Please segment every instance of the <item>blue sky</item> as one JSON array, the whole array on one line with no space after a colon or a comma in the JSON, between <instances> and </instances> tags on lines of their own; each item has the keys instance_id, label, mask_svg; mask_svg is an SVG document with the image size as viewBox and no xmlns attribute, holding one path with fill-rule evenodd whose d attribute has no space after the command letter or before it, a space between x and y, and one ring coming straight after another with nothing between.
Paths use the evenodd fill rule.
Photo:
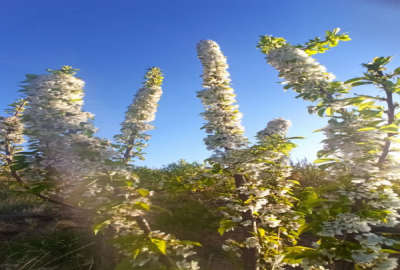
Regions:
<instances>
[{"instance_id":1,"label":"blue sky","mask_svg":"<svg viewBox=\"0 0 400 270\"><path fill-rule=\"evenodd\" d=\"M158 167L182 158L191 161L200 161L209 156L202 141L205 134L200 128L204 121L199 115L203 108L195 92L201 89L201 66L196 56L195 44L202 39L212 39L219 43L228 60L233 86L236 91L247 135L250 139L273 118L283 117L292 121L291 136L307 136L293 153L294 159L308 158L313 159L322 136L311 132L324 126L324 120L308 114L306 108L308 104L300 100L296 100L292 92L284 92L278 82L277 72L267 65L263 56L256 48L258 37L264 33L284 37L292 43L301 43L316 36L323 36L325 30L337 27L350 34L353 40L345 43L325 54L318 56L318 60L341 80L359 75L362 70L360 63L368 62L375 56L394 56L394 63L400 66L400 0L338 0L332 1L310 0L295 1L251 0L178 0L128 1L76 0L62 1L36 0L2 0L0 4L0 109L4 108L18 97L19 82L23 80L26 73L41 74L47 68L55 69L67 64L80 69L78 76L86 81L85 110L95 113L99 136L110 138L119 131L119 125L134 94L141 84L145 70L151 66L160 66L165 74L164 93L160 103L150 145L147 150L147 160L136 164Z\"/></svg>"}]
</instances>

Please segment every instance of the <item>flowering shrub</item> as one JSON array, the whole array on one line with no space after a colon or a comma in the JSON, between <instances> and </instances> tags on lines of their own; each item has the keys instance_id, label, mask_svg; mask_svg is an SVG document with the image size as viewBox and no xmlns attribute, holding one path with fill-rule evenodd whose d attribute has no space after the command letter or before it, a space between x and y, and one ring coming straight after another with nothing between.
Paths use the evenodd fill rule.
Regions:
<instances>
[{"instance_id":1,"label":"flowering shrub","mask_svg":"<svg viewBox=\"0 0 400 270\"><path fill-rule=\"evenodd\" d=\"M315 38L301 45L292 45L283 38L262 36L258 45L269 64L278 70L286 89L292 89L300 98L313 103L309 108L310 113L328 118L327 126L320 129L325 137L314 166L303 167L290 163L290 151L296 146L292 141L301 137L286 137L291 122L281 118L270 120L256 135L256 142L251 145L245 136L240 113L231 83L227 60L216 41L202 40L197 45L198 57L203 67L203 89L196 93L204 107L205 146L214 153L202 164L188 164L182 161L162 169L137 168L133 163L135 158L144 159L143 151L149 140L162 90L163 75L158 67L152 67L146 72L145 81L129 106L119 133L110 141L95 136L96 130L92 122L93 115L83 110L84 82L75 76L76 70L68 66L40 75L28 75L23 84L22 97L7 110L8 116L0 118L0 178L11 191L29 194L54 205L62 212L70 213L72 221L92 228L92 236L107 244L106 251L111 258L110 264L118 270L125 269L222 269L221 265L233 269L257 270L266 269L388 269L398 269L398 262L394 254L399 253L400 242L395 233L399 220L400 200L393 187L399 180L399 164L395 157L400 121L396 94L400 93L400 67L389 73L385 66L391 61L391 57L377 57L363 66L366 70L362 76L344 81L335 81L335 76L313 58L315 54L322 53L344 41L351 39L336 29L326 32L325 39ZM354 92L361 85L375 86L377 95ZM24 262L36 261L24 256ZM6 262L18 269L21 265ZM73 219L78 212L80 219Z\"/></svg>"},{"instance_id":2,"label":"flowering shrub","mask_svg":"<svg viewBox=\"0 0 400 270\"><path fill-rule=\"evenodd\" d=\"M94 219L94 234L107 229L113 243L124 259L119 265L141 266L150 265L157 268L164 267L178 269L198 269L197 262L189 259L194 253L192 247L198 243L177 240L173 236L151 228L145 217L145 212L150 210L150 198L153 192L138 186L138 180L132 172L128 163L134 157L141 157L141 151L149 137L144 132L153 128L149 123L154 120L158 101L161 95L162 74L159 68L151 68L146 74L144 84L135 97L133 104L129 107L125 120L122 124L121 134L116 136L117 144L114 145L107 141L93 136L95 129L90 121L94 117L89 113L82 111L84 82L74 76L76 70L65 66L59 70L50 70L48 75L28 75L23 87L24 99L15 104L10 117L2 118L0 131L3 173L14 178L28 192L32 192L43 199L85 214ZM23 135L27 135L29 139L28 152L22 152L19 146L23 141ZM78 206L73 200L79 200Z\"/></svg>"},{"instance_id":3,"label":"flowering shrub","mask_svg":"<svg viewBox=\"0 0 400 270\"><path fill-rule=\"evenodd\" d=\"M314 233L319 239L313 244L313 248L296 254L296 258L302 258L303 266L318 269L332 265L346 264L357 269L397 269L397 260L388 254L398 252L392 249L398 245L398 241L385 232L384 228L397 226L399 219L400 200L392 189L392 183L398 180L398 164L392 155L395 150L392 146L398 133L398 123L395 116L396 105L393 100L393 95L400 91L399 78L400 68L391 73L385 73L385 65L389 63L391 57L377 57L370 63L362 65L367 69L363 76L343 82L333 81L334 76L309 56L317 52L308 50L311 43L322 43L317 38L305 45L294 46L287 43L285 39L263 36L258 46L267 56L267 61L279 71L280 77L285 78L286 88L297 92L302 99L320 102L317 106L311 107L310 111L329 117L328 126L322 129L326 137L323 149L318 153L319 159L315 161L327 172L327 180L335 184L335 188L330 188L321 194L319 199L313 192L312 205L306 200L299 204L313 208L307 210L309 224L305 230ZM372 83L383 95L373 96L356 93L354 97L344 94L354 92L353 87ZM336 46L340 40L349 40L348 35L339 35L336 28L333 32L326 32L330 47Z\"/></svg>"},{"instance_id":4,"label":"flowering shrub","mask_svg":"<svg viewBox=\"0 0 400 270\"><path fill-rule=\"evenodd\" d=\"M247 139L242 136L243 129L239 121L241 116L235 103L233 90L230 86L229 74L227 68L226 59L215 42L207 40L198 44L198 55L203 65L203 86L206 88L198 93L205 107L204 118L208 121L204 126L207 133L212 133L204 140L210 150L214 150L215 154L210 160L214 167L223 169L222 175L214 176L223 182L230 183L234 179L234 184L230 190L226 190L220 198L226 204L220 208L224 217L220 223L219 233L223 234L227 231L234 231L238 232L236 237L227 239L222 248L227 251L232 251L237 257L243 257L244 269L283 269L284 250L288 242L295 242L296 236L296 231L300 225L292 208L294 200L289 192L294 182L287 179L290 174L290 169L288 165L288 157L290 149L294 146L285 135L291 122L281 119L276 119L269 122L266 128L257 133L258 143L251 147L247 147Z\"/></svg>"},{"instance_id":5,"label":"flowering shrub","mask_svg":"<svg viewBox=\"0 0 400 270\"><path fill-rule=\"evenodd\" d=\"M129 107L124 121L121 125L121 134L115 136L118 142L120 142L119 148L123 155L123 160L126 164L132 157L138 157L143 159L141 151L146 146L145 142L149 140L150 136L144 133L154 128L150 123L155 119L155 116L158 102L162 94L161 84L162 86L163 77L159 68L155 67L149 69L145 76L146 80L142 88L137 93L133 102ZM131 150L135 150L133 154Z\"/></svg>"}]
</instances>

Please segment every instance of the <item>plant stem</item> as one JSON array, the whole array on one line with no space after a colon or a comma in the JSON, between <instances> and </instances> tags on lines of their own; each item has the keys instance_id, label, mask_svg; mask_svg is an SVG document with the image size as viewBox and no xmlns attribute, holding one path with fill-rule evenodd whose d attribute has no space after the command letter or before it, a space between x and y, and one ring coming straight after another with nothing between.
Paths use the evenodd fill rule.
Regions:
<instances>
[{"instance_id":1,"label":"plant stem","mask_svg":"<svg viewBox=\"0 0 400 270\"><path fill-rule=\"evenodd\" d=\"M257 256L258 258L257 249L255 248L244 248L242 249L243 255L244 270L257 270ZM240 174L236 174L234 175L235 183L237 189L243 186L247 180L244 175ZM250 220L253 224L255 221L250 210L249 210L242 214L242 219L243 221L248 220ZM243 228L243 231L245 238L251 237L253 236L252 231L251 229ZM248 196L239 192L239 196L240 200L244 202L244 201L248 200Z\"/></svg>"},{"instance_id":2,"label":"plant stem","mask_svg":"<svg viewBox=\"0 0 400 270\"><path fill-rule=\"evenodd\" d=\"M395 112L395 106L393 100L393 94L387 87L383 87L384 90L386 94L387 111L386 111L388 118L387 124L389 125L393 123L394 123L395 117L394 118ZM387 157L388 156L391 144L390 137L394 136L397 133L388 133L387 137L385 139L385 143L382 152L381 156L379 157L378 164L379 167L382 167L383 163Z\"/></svg>"}]
</instances>

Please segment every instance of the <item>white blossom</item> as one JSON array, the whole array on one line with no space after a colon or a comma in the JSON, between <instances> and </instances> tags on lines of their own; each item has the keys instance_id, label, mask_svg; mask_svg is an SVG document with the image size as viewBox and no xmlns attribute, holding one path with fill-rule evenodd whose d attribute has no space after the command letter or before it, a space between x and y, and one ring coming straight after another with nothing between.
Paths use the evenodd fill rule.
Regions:
<instances>
[{"instance_id":1,"label":"white blossom","mask_svg":"<svg viewBox=\"0 0 400 270\"><path fill-rule=\"evenodd\" d=\"M361 180L365 175L377 174L379 171L377 164L379 157L380 150L384 142L384 134L375 130L363 131L357 131L369 124L364 121L356 114L350 111L342 111L340 119L336 118L333 118L328 121L328 125L321 130L324 132L325 138L323 141L323 149L319 152L325 157L344 161L333 165L334 166L330 169L334 175L338 172L345 173L349 173L355 176L360 176Z\"/></svg>"},{"instance_id":2,"label":"white blossom","mask_svg":"<svg viewBox=\"0 0 400 270\"><path fill-rule=\"evenodd\" d=\"M12 116L4 118L0 118L0 137L1 145L3 145L5 140L7 140L16 144L20 144L24 142L23 133L23 125L20 120L18 116Z\"/></svg>"},{"instance_id":3,"label":"white blossom","mask_svg":"<svg viewBox=\"0 0 400 270\"><path fill-rule=\"evenodd\" d=\"M145 142L151 137L144 132L146 132L155 128L149 123L154 121L159 101L162 94L162 88L161 88L163 77L161 70L157 67L152 67L147 71L143 85L136 94L132 103L129 107L125 115L125 119L122 123L121 134L116 136L117 141L121 144L121 151L125 162L128 162L132 156L141 154L141 149L146 146ZM137 151L134 153L131 151Z\"/></svg>"},{"instance_id":4,"label":"white blossom","mask_svg":"<svg viewBox=\"0 0 400 270\"><path fill-rule=\"evenodd\" d=\"M305 98L313 101L322 96L326 98L330 98L331 94L329 90L329 85L336 77L332 74L327 72L326 68L306 53L303 50L287 44L287 45L271 50L267 56L267 62L279 71L279 76L285 80L283 83L288 85L294 90ZM344 91L344 84L340 86Z\"/></svg>"},{"instance_id":5,"label":"white blossom","mask_svg":"<svg viewBox=\"0 0 400 270\"><path fill-rule=\"evenodd\" d=\"M207 122L202 128L209 134L204 140L209 150L213 150L219 153L225 150L241 148L246 145L247 140L243 135L244 129L240 122L242 116L238 109L236 103L234 91L230 85L230 75L227 70L228 66L226 58L222 53L217 43L210 40L203 40L198 43L197 48L198 57L203 65L203 90L199 91L197 95L201 100L206 111L202 115Z\"/></svg>"},{"instance_id":6,"label":"white blossom","mask_svg":"<svg viewBox=\"0 0 400 270\"><path fill-rule=\"evenodd\" d=\"M52 71L48 74L27 76L23 89L27 103L24 115L25 133L30 137L30 148L36 152L32 165L52 173L52 177L57 180L59 185L67 185L67 182L74 182L88 176L95 174L103 165L104 160L111 155L107 142L91 135L96 131L91 122L93 115L82 110L84 93L83 91L84 81L74 76L74 71L71 67L65 66L60 70Z\"/></svg>"},{"instance_id":7,"label":"white blossom","mask_svg":"<svg viewBox=\"0 0 400 270\"><path fill-rule=\"evenodd\" d=\"M244 176L245 180L240 186L236 187L236 193L230 194L230 198L223 198L227 202L223 214L226 219L256 234L260 228L268 236L264 238L249 236L240 242L249 248L256 248L260 254L270 254L263 255L263 259L257 262L261 270L272 266L281 267L285 264L280 253L287 240L286 235L298 229L300 225L297 221L296 213L292 208L294 199L290 192L292 183L286 179L290 174L290 168L286 163L287 155L278 150L287 143L286 133L291 122L280 118L268 123L266 128L258 133L259 143L246 149L239 149L227 151L221 161L234 173L239 173ZM238 255L237 248L238 242L232 241L228 239L223 246L224 249L233 251ZM238 218L244 214L252 216L252 218ZM285 235L280 235L280 228L285 228ZM224 231L237 230L235 226ZM280 241L268 241L275 237Z\"/></svg>"},{"instance_id":8,"label":"white blossom","mask_svg":"<svg viewBox=\"0 0 400 270\"><path fill-rule=\"evenodd\" d=\"M288 130L291 125L291 122L282 118L278 118L268 122L267 127L257 133L257 138L261 141L267 136L272 136L270 135L276 134L280 136L286 136L286 134Z\"/></svg>"},{"instance_id":9,"label":"white blossom","mask_svg":"<svg viewBox=\"0 0 400 270\"><path fill-rule=\"evenodd\" d=\"M16 153L22 149L21 145L24 141L23 133L24 131L24 127L21 118L23 114L25 102L24 100L20 100L11 105L12 109L6 110L11 116L5 117L0 117L0 166L2 163L9 165L12 163Z\"/></svg>"},{"instance_id":10,"label":"white blossom","mask_svg":"<svg viewBox=\"0 0 400 270\"><path fill-rule=\"evenodd\" d=\"M397 269L397 261L382 250L384 245L391 246L394 242L373 229L377 227L395 227L399 222L400 201L397 194L392 190L392 183L398 180L399 165L395 158L389 154L384 162L379 161L387 135L375 127L386 120L382 115L384 109L373 101L358 103L357 99L346 98L342 99L340 95L347 93L351 84L335 81L335 76L327 71L325 67L320 64L298 46L293 46L287 43L284 39L265 36L265 40L260 43L262 51L267 54L267 62L279 71L279 76L284 79L285 89L292 89L298 93L298 97L311 101L320 101L317 106L310 107L310 112L317 112L321 116L325 113L330 119L327 127L322 129L326 137L323 141L324 147L318 154L319 162L324 162L324 171L328 173L327 179L338 185L337 190L321 195L325 201L323 208L335 207L333 213L338 209L337 204L342 206L341 212L336 214L331 213L328 219L323 221L318 235L322 237L319 242L313 244L324 258L317 262L310 258L303 260L302 265L305 269L318 269L316 265L323 265L343 260L342 255L335 252L339 248L324 237L343 239L357 243L357 248L350 249L353 261L361 269ZM365 73L364 79L378 85L377 80L368 78L370 74ZM378 112L374 114L367 110L365 106L369 106ZM331 34L337 35L338 29L327 33L327 40ZM307 43L320 42L318 38ZM343 35L345 41L349 38ZM370 62L368 69L372 66Z\"/></svg>"}]
</instances>

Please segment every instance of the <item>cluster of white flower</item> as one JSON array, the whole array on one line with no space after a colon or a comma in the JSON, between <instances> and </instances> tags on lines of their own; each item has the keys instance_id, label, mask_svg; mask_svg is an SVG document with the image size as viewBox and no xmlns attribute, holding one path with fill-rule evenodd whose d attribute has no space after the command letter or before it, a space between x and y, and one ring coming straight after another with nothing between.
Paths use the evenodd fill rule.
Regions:
<instances>
[{"instance_id":1,"label":"cluster of white flower","mask_svg":"<svg viewBox=\"0 0 400 270\"><path fill-rule=\"evenodd\" d=\"M288 234L298 229L300 225L295 219L296 214L292 208L293 199L289 192L293 183L287 180L291 171L286 161L288 157L278 149L286 143L286 133L291 122L280 118L270 121L265 129L258 133L259 142L250 148L227 152L224 158L224 164L230 164L229 170L245 175L245 180L230 197L223 198L227 203L223 212L225 218L236 225L230 229L245 228L257 235L261 228L268 238L250 236L246 237L241 244L248 248L256 248L259 254L269 254L258 261L259 267L264 268L268 265L283 265L280 252ZM228 238L223 247L239 254L237 248L240 243ZM270 238L279 235L280 240L268 242ZM251 219L242 217L251 215ZM272 255L271 250L277 252Z\"/></svg>"},{"instance_id":2,"label":"cluster of white flower","mask_svg":"<svg viewBox=\"0 0 400 270\"><path fill-rule=\"evenodd\" d=\"M327 72L325 67L321 65L300 48L287 44L285 40L280 38L266 37L262 49L267 56L267 62L279 71L279 76L285 80L286 89L292 88L302 99L313 101L321 101L317 107L311 107L311 112L318 108L324 109L319 114L329 107L331 118L327 127L322 129L326 137L323 142L325 147L319 153L319 157L325 160L326 170L331 181L350 181L342 185L337 191L325 195L325 199L330 202L347 203L348 210L323 223L319 236L339 238L345 235L351 235L353 239L361 245L361 249L356 249L352 251L354 262L365 268L382 269L383 264L388 269L395 269L397 264L395 260L382 252L383 242L371 240L377 238L385 240L387 246L389 239L373 232L373 228L377 226L384 227L394 227L399 221L400 200L393 191L390 182L398 180L398 163L389 155L382 166L378 161L382 152L386 134L378 129L373 127L384 120L380 114L364 116L358 109L354 110L351 103L346 103L345 99L338 99L341 94L348 92L348 86L341 82L332 82L335 78L333 74ZM330 260L337 260L327 247L319 250ZM304 259L303 266L307 266L308 261Z\"/></svg>"},{"instance_id":3,"label":"cluster of white flower","mask_svg":"<svg viewBox=\"0 0 400 270\"><path fill-rule=\"evenodd\" d=\"M10 173L15 178L16 174L15 169L15 165L19 166L17 159L15 158L18 153L23 149L21 145L24 141L23 133L24 129L21 119L24 110L25 100L19 100L11 105L11 109L6 110L6 112L11 115L7 117L0 117L0 174L7 175ZM23 181L20 179L16 179L19 182Z\"/></svg>"},{"instance_id":4,"label":"cluster of white flower","mask_svg":"<svg viewBox=\"0 0 400 270\"><path fill-rule=\"evenodd\" d=\"M396 193L393 192L391 182L398 179L393 169L396 165L393 161L385 163L387 166L383 168L378 166L378 161L384 142L385 134L376 130L358 131L363 127L368 126L368 122L364 121L354 113L343 111L341 113L341 121L334 119L329 120L328 126L323 129L326 139L324 139L324 147L320 154L324 157L331 158L336 161L332 163L327 170L330 174L333 180L340 176L351 175L353 188L349 189L338 190L338 194L349 199L355 204L362 200L367 203L369 207L387 211L386 222L377 221L368 221L374 225L385 226L393 226L398 223L398 216L397 212L400 208L400 201Z\"/></svg>"},{"instance_id":5,"label":"cluster of white flower","mask_svg":"<svg viewBox=\"0 0 400 270\"><path fill-rule=\"evenodd\" d=\"M203 40L198 43L197 48L198 56L203 66L203 85L204 89L198 92L198 96L201 100L205 108L205 112L201 114L207 122L201 127L209 134L204 140L209 150L216 151L217 154L225 150L236 149L243 147L247 144L247 139L243 136L244 129L240 122L242 116L238 109L238 105L235 105L235 96L234 91L230 86L230 75L227 70L228 66L226 58L222 53L217 43L210 40Z\"/></svg>"},{"instance_id":6,"label":"cluster of white flower","mask_svg":"<svg viewBox=\"0 0 400 270\"><path fill-rule=\"evenodd\" d=\"M357 215L350 213L345 213L337 215L336 219L332 221L323 223L323 228L319 235L329 237L334 237L337 235L341 236L345 234L356 234L361 233L370 232L371 228L367 220L361 218Z\"/></svg>"},{"instance_id":7,"label":"cluster of white flower","mask_svg":"<svg viewBox=\"0 0 400 270\"><path fill-rule=\"evenodd\" d=\"M365 128L372 126L371 123L383 121L381 117L364 119L356 110L352 110L343 106L336 116L331 118L328 122L328 126L322 129L326 137L323 141L324 147L319 153L320 157L327 158L331 162L325 170L329 175L330 181L337 181L342 177L351 180L350 184L340 187L335 193L327 194L326 198L333 201L340 201L344 198L350 201L352 210L337 215L334 220L323 223L322 230L318 235L328 237L340 237L344 235L354 235L353 241L357 241L360 245L360 249L352 250L352 257L355 263L366 268L381 269L382 264L389 269L395 269L397 265L396 259L390 257L382 251L384 245L389 246L390 239L374 232L375 227L393 227L399 223L400 200L397 194L393 192L391 181L398 180L398 176L393 169L399 165L393 160L386 160L383 166L379 166L378 161L383 149L385 133L373 128ZM375 213L381 213L381 215L365 215L360 209L366 209ZM378 238L385 242L374 241Z\"/></svg>"},{"instance_id":8,"label":"cluster of white flower","mask_svg":"<svg viewBox=\"0 0 400 270\"><path fill-rule=\"evenodd\" d=\"M334 176L338 172L342 172L342 174L350 174L363 177L366 175L374 174L378 173L379 169L376 165L379 157L380 150L384 142L383 140L384 134L375 130L371 130L360 132L359 129L364 128L368 123L363 122L354 112L342 110L340 116L342 118L333 118L328 121L328 125L321 130L324 132L325 138L323 141L323 148L320 152L321 156L330 158L343 162L335 162L329 170Z\"/></svg>"},{"instance_id":9,"label":"cluster of white flower","mask_svg":"<svg viewBox=\"0 0 400 270\"><path fill-rule=\"evenodd\" d=\"M375 267L372 269L385 269L378 267L380 265L393 264L397 266L397 259L390 258L382 250L384 245L391 246L396 242L391 239L374 232L373 228L380 227L393 227L399 224L400 215L397 213L400 209L400 201L398 195L391 189L390 185L385 184L376 186L377 181L373 178L362 181L358 180L354 181L351 189L339 189L337 194L347 198L357 207L368 209L373 213L377 213L377 216L363 216L358 213L342 213L336 216L334 220L322 223L322 229L319 235L326 237L340 237L346 235L354 235L354 239L360 244L360 249L352 250L352 257L357 264L367 267ZM397 269L395 267L386 269ZM378 213L382 213L380 218Z\"/></svg>"},{"instance_id":10,"label":"cluster of white flower","mask_svg":"<svg viewBox=\"0 0 400 270\"><path fill-rule=\"evenodd\" d=\"M94 115L82 110L84 94L83 90L84 82L73 75L73 71L70 67L66 66L60 70L37 76L33 75L27 76L23 90L27 104L24 115L25 133L30 139L30 148L36 152L32 165L48 172L53 171L57 175L53 175L58 184L69 188L79 180L94 174L104 166L104 161L112 154L107 141L91 136L96 130L90 122Z\"/></svg>"},{"instance_id":11,"label":"cluster of white flower","mask_svg":"<svg viewBox=\"0 0 400 270\"><path fill-rule=\"evenodd\" d=\"M20 144L24 142L23 135L23 126L18 116L12 116L4 118L0 118L0 136L1 145L4 145L3 141L8 141L12 142L16 144Z\"/></svg>"},{"instance_id":12,"label":"cluster of white flower","mask_svg":"<svg viewBox=\"0 0 400 270\"><path fill-rule=\"evenodd\" d=\"M295 214L291 207L292 198L288 192L293 184L285 180L290 173L286 155L277 149L286 143L286 133L291 123L283 119L276 119L269 122L267 127L257 134L259 143L249 148L247 146L247 140L243 135L243 128L240 123L241 115L238 111L233 90L230 86L230 81L226 59L215 42L211 41L202 41L197 45L198 56L203 65L203 90L198 92L198 96L202 101L206 111L202 114L207 122L203 127L209 134L205 140L208 149L216 152L212 159L216 163L222 164L230 173L227 177L235 177L236 191L220 198L226 202L222 212L225 217L221 224L223 231L236 230L242 230L244 238L240 240L227 239L222 247L226 250L230 250L240 257L242 247L249 250L254 248L258 254L264 254L257 258L258 267L264 268L271 266L283 265L282 257L279 251L287 240L291 230L296 230L300 225L292 218ZM263 231L266 237L257 237L259 230ZM273 242L268 240L277 238L282 240ZM225 227L225 223L235 225Z\"/></svg>"},{"instance_id":13,"label":"cluster of white flower","mask_svg":"<svg viewBox=\"0 0 400 270\"><path fill-rule=\"evenodd\" d=\"M25 95L22 105L9 118L0 118L0 161L8 165L12 162L13 146L23 142L23 134L28 136L32 155L26 155L30 162L30 168L22 172L24 177L39 180L52 180L57 187L57 197L71 197L83 191L80 203L85 204L85 209L95 210L99 218L107 218L96 230L106 226L111 226L116 240L122 237L138 237L147 240L145 245L129 241L131 249L119 246L122 254L129 252L128 257L132 258L132 248L139 248L141 256L132 261L132 264L141 266L151 261L160 263L161 258L174 257L171 261L167 260L164 264L176 264L177 269L192 270L199 269L197 262L188 258L195 253L190 242L180 241L168 234L152 230L144 217L145 213L150 207L150 197L154 192L138 188L138 182L127 165L113 160L121 158L112 150L109 142L93 136L96 130L91 122L92 115L82 110L84 93L83 92L84 82L74 76L75 72L71 67L65 66L59 70L51 71L45 75L28 75L22 90ZM154 120L158 102L162 93L161 86L163 78L159 68L151 68L146 74L146 81L136 95L133 103L127 111L125 120L122 124L121 134L117 138L123 151L127 163L131 157L139 155L139 150L144 147L144 142L150 137L143 132L154 128L148 123ZM154 248L158 240L161 244L159 253ZM25 103L27 103L25 112L22 114ZM110 209L109 205L116 205Z\"/></svg>"},{"instance_id":14,"label":"cluster of white flower","mask_svg":"<svg viewBox=\"0 0 400 270\"><path fill-rule=\"evenodd\" d=\"M158 67L152 67L147 72L145 76L145 81L142 88L139 89L134 98L133 103L128 108L128 110L125 115L125 119L121 125L121 134L115 136L117 140L121 145L120 149L123 155L123 161L128 162L133 155L140 155L140 149L146 146L145 142L151 137L144 133L155 128L149 123L154 121L158 103L162 94L162 89L161 87L163 79L161 71ZM131 153L134 149L137 153Z\"/></svg>"},{"instance_id":15,"label":"cluster of white flower","mask_svg":"<svg viewBox=\"0 0 400 270\"><path fill-rule=\"evenodd\" d=\"M121 134L115 135L121 156L116 158L124 163L117 162L112 164L111 172L104 172L102 177L98 176L92 184L88 195L95 196L103 202L104 207L97 207L97 212L109 217L105 225L111 226L114 232L115 244L120 253L131 259L131 263L133 267L156 264L173 265L178 269L187 270L199 270L197 262L188 258L195 254L192 244L177 239L173 236L156 230L152 230L145 217L146 213L150 208L151 203L150 198L155 192L138 187L139 181L132 173L127 164L133 157L141 157L141 149L146 146L145 142L151 137L144 133L154 128L150 123L155 119L158 103L162 94L162 86L163 77L161 71L158 67L152 67L146 73L143 85L136 94L133 101L125 115L125 119L121 124ZM164 249L158 251L153 248L158 242ZM110 209L109 207L110 201L116 205ZM125 238L130 239L125 242Z\"/></svg>"},{"instance_id":16,"label":"cluster of white flower","mask_svg":"<svg viewBox=\"0 0 400 270\"><path fill-rule=\"evenodd\" d=\"M313 101L318 99L322 96L329 99L332 94L329 90L329 85L336 77L332 74L327 72L326 68L320 64L314 59L302 50L293 46L287 44L281 47L270 50L267 56L267 62L279 71L279 76L285 80L283 83L298 93L305 99ZM344 85L338 86L344 90Z\"/></svg>"},{"instance_id":17,"label":"cluster of white flower","mask_svg":"<svg viewBox=\"0 0 400 270\"><path fill-rule=\"evenodd\" d=\"M23 143L24 141L23 135L24 127L21 121L21 118L23 109L23 105L22 103L16 106L12 116L6 117L7 118L0 117L0 161L6 164L10 163L17 150L17 146Z\"/></svg>"},{"instance_id":18,"label":"cluster of white flower","mask_svg":"<svg viewBox=\"0 0 400 270\"><path fill-rule=\"evenodd\" d=\"M288 130L291 125L291 122L282 118L279 118L269 121L266 128L258 132L257 135L258 140L262 141L264 139L268 136L275 134L279 135L280 136L286 136L286 134Z\"/></svg>"},{"instance_id":19,"label":"cluster of white flower","mask_svg":"<svg viewBox=\"0 0 400 270\"><path fill-rule=\"evenodd\" d=\"M397 258L389 258L389 254L382 252L382 246L392 246L397 242L386 237L380 236L373 233L363 233L354 237L361 245L361 249L356 250L352 252L352 257L359 267L366 269L377 269L381 270L386 269L390 270L397 269Z\"/></svg>"}]
</instances>

